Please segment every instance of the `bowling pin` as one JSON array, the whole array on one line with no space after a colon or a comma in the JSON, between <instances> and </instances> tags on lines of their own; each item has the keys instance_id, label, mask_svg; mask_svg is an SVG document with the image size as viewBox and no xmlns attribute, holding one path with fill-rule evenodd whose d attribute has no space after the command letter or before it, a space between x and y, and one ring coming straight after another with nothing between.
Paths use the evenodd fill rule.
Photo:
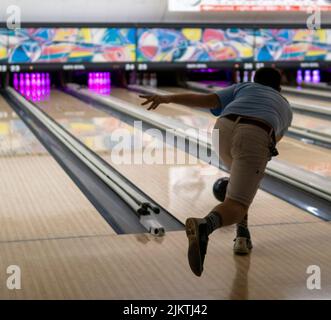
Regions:
<instances>
[{"instance_id":1,"label":"bowling pin","mask_svg":"<svg viewBox=\"0 0 331 320\"><path fill-rule=\"evenodd\" d=\"M249 72L248 71L244 71L244 77L243 82L248 82L249 78Z\"/></svg>"},{"instance_id":2,"label":"bowling pin","mask_svg":"<svg viewBox=\"0 0 331 320\"><path fill-rule=\"evenodd\" d=\"M92 88L90 89L95 90L97 86L97 74L98 73L94 72L92 74Z\"/></svg>"},{"instance_id":3,"label":"bowling pin","mask_svg":"<svg viewBox=\"0 0 331 320\"><path fill-rule=\"evenodd\" d=\"M32 101L36 101L36 75L35 73L31 73L30 78L31 97Z\"/></svg>"},{"instance_id":4,"label":"bowling pin","mask_svg":"<svg viewBox=\"0 0 331 320\"><path fill-rule=\"evenodd\" d=\"M311 70L305 70L304 82L305 81L307 83L311 82L312 78L311 77Z\"/></svg>"},{"instance_id":5,"label":"bowling pin","mask_svg":"<svg viewBox=\"0 0 331 320\"><path fill-rule=\"evenodd\" d=\"M49 73L46 73L46 84L45 88L46 92L46 95L50 95L50 88L51 84L50 75Z\"/></svg>"},{"instance_id":6,"label":"bowling pin","mask_svg":"<svg viewBox=\"0 0 331 320\"><path fill-rule=\"evenodd\" d=\"M301 85L303 81L303 77L302 70L298 70L297 73L296 81L298 85Z\"/></svg>"},{"instance_id":7,"label":"bowling pin","mask_svg":"<svg viewBox=\"0 0 331 320\"><path fill-rule=\"evenodd\" d=\"M31 98L31 86L30 75L29 73L25 73L25 95L28 100L32 99Z\"/></svg>"},{"instance_id":8,"label":"bowling pin","mask_svg":"<svg viewBox=\"0 0 331 320\"><path fill-rule=\"evenodd\" d=\"M35 89L36 85L36 75L37 74L33 73L31 75L31 85L32 89Z\"/></svg>"},{"instance_id":9,"label":"bowling pin","mask_svg":"<svg viewBox=\"0 0 331 320\"><path fill-rule=\"evenodd\" d=\"M41 76L41 100L45 100L44 99L46 93L45 88L45 73L42 73Z\"/></svg>"},{"instance_id":10,"label":"bowling pin","mask_svg":"<svg viewBox=\"0 0 331 320\"><path fill-rule=\"evenodd\" d=\"M236 83L240 83L241 82L241 78L240 71L238 70L236 71L235 72L235 79Z\"/></svg>"},{"instance_id":11,"label":"bowling pin","mask_svg":"<svg viewBox=\"0 0 331 320\"><path fill-rule=\"evenodd\" d=\"M24 74L22 73L20 73L20 77L19 84L20 88L22 87L26 87L25 86Z\"/></svg>"},{"instance_id":12,"label":"bowling pin","mask_svg":"<svg viewBox=\"0 0 331 320\"><path fill-rule=\"evenodd\" d=\"M149 74L148 73L144 73L143 76L143 84L142 82L143 86L148 86L149 84Z\"/></svg>"},{"instance_id":13,"label":"bowling pin","mask_svg":"<svg viewBox=\"0 0 331 320\"><path fill-rule=\"evenodd\" d=\"M319 83L320 81L320 71L318 70L313 70L313 74L312 81L314 83Z\"/></svg>"},{"instance_id":14,"label":"bowling pin","mask_svg":"<svg viewBox=\"0 0 331 320\"><path fill-rule=\"evenodd\" d=\"M135 84L136 80L136 75L134 71L132 71L131 73L130 71L129 78L129 84L131 85Z\"/></svg>"},{"instance_id":15,"label":"bowling pin","mask_svg":"<svg viewBox=\"0 0 331 320\"><path fill-rule=\"evenodd\" d=\"M31 82L30 81L30 74L29 73L25 73L25 86L29 88L30 89Z\"/></svg>"},{"instance_id":16,"label":"bowling pin","mask_svg":"<svg viewBox=\"0 0 331 320\"><path fill-rule=\"evenodd\" d=\"M136 85L141 85L142 83L141 77L141 73L138 73L136 79Z\"/></svg>"},{"instance_id":17,"label":"bowling pin","mask_svg":"<svg viewBox=\"0 0 331 320\"><path fill-rule=\"evenodd\" d=\"M110 94L111 92L111 73L109 72L107 73L108 85L107 90L107 94Z\"/></svg>"},{"instance_id":18,"label":"bowling pin","mask_svg":"<svg viewBox=\"0 0 331 320\"><path fill-rule=\"evenodd\" d=\"M16 91L17 89L18 91L19 85L18 74L16 73L14 73L13 78L13 85Z\"/></svg>"},{"instance_id":19,"label":"bowling pin","mask_svg":"<svg viewBox=\"0 0 331 320\"><path fill-rule=\"evenodd\" d=\"M24 97L25 91L25 85L24 74L20 73L19 78L19 91Z\"/></svg>"},{"instance_id":20,"label":"bowling pin","mask_svg":"<svg viewBox=\"0 0 331 320\"><path fill-rule=\"evenodd\" d=\"M92 84L92 74L90 71L88 74L88 81L87 86L88 84L88 89L91 90Z\"/></svg>"},{"instance_id":21,"label":"bowling pin","mask_svg":"<svg viewBox=\"0 0 331 320\"><path fill-rule=\"evenodd\" d=\"M100 75L100 85L98 93L103 95L104 94L105 84L105 72L101 72Z\"/></svg>"},{"instance_id":22,"label":"bowling pin","mask_svg":"<svg viewBox=\"0 0 331 320\"><path fill-rule=\"evenodd\" d=\"M101 73L97 72L96 75L95 83L95 87L96 91L98 91L100 87L100 79Z\"/></svg>"},{"instance_id":23,"label":"bowling pin","mask_svg":"<svg viewBox=\"0 0 331 320\"><path fill-rule=\"evenodd\" d=\"M89 90L91 87L92 75L90 71L88 74L87 85Z\"/></svg>"},{"instance_id":24,"label":"bowling pin","mask_svg":"<svg viewBox=\"0 0 331 320\"><path fill-rule=\"evenodd\" d=\"M149 85L152 87L155 87L156 89L157 85L157 77L156 73L152 73L150 77L150 81Z\"/></svg>"},{"instance_id":25,"label":"bowling pin","mask_svg":"<svg viewBox=\"0 0 331 320\"><path fill-rule=\"evenodd\" d=\"M99 92L102 92L104 87L104 72L101 72L99 75Z\"/></svg>"},{"instance_id":26,"label":"bowling pin","mask_svg":"<svg viewBox=\"0 0 331 320\"><path fill-rule=\"evenodd\" d=\"M39 73L37 73L36 82L36 87L37 99L40 99L41 93L41 74Z\"/></svg>"}]
</instances>

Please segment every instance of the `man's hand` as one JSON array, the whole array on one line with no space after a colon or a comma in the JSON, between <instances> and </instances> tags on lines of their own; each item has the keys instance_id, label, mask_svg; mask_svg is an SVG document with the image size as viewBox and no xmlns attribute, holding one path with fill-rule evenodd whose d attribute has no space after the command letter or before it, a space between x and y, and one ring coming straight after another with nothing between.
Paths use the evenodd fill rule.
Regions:
<instances>
[{"instance_id":1,"label":"man's hand","mask_svg":"<svg viewBox=\"0 0 331 320\"><path fill-rule=\"evenodd\" d=\"M139 95L140 98L146 99L146 101L142 102L141 105L144 106L150 104L147 110L153 110L157 108L161 103L170 103L170 96L172 95Z\"/></svg>"}]
</instances>

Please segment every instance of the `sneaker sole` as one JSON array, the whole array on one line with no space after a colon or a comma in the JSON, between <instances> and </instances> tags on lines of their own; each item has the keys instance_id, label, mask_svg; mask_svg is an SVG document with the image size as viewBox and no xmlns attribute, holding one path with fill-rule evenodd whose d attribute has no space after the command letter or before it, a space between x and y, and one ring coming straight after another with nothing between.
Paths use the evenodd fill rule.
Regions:
<instances>
[{"instance_id":1,"label":"sneaker sole","mask_svg":"<svg viewBox=\"0 0 331 320\"><path fill-rule=\"evenodd\" d=\"M248 255L251 251L253 247L252 245L248 245L247 248L247 250L243 249L242 250L238 249L235 249L233 250L236 255Z\"/></svg>"},{"instance_id":2,"label":"sneaker sole","mask_svg":"<svg viewBox=\"0 0 331 320\"><path fill-rule=\"evenodd\" d=\"M199 237L199 227L197 222L194 218L190 218L188 219L187 219L185 224L186 234L188 238L189 243L189 247L188 256L189 264L193 273L198 276L201 276L203 270L201 260L200 250ZM189 253L193 251L195 253L194 257ZM198 265L198 269L196 265L199 260Z\"/></svg>"},{"instance_id":3,"label":"sneaker sole","mask_svg":"<svg viewBox=\"0 0 331 320\"><path fill-rule=\"evenodd\" d=\"M247 255L251 252L250 248L248 251L244 250L234 250L234 254L239 255Z\"/></svg>"}]
</instances>

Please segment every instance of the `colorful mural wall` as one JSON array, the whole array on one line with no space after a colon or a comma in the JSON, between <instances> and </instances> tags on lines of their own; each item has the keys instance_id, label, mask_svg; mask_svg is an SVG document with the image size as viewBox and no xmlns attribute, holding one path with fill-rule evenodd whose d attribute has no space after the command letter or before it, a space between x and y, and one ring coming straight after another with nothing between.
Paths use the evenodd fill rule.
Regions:
<instances>
[{"instance_id":1,"label":"colorful mural wall","mask_svg":"<svg viewBox=\"0 0 331 320\"><path fill-rule=\"evenodd\" d=\"M252 60L254 55L254 33L252 29L227 28L229 29L193 28L171 29L152 28L152 29L143 28L137 30L137 60L141 62L188 62L197 61L201 62L214 61L243 61Z\"/></svg>"},{"instance_id":2,"label":"colorful mural wall","mask_svg":"<svg viewBox=\"0 0 331 320\"><path fill-rule=\"evenodd\" d=\"M1 29L0 27L0 63L6 63L8 60L8 30L6 29Z\"/></svg>"},{"instance_id":3,"label":"colorful mural wall","mask_svg":"<svg viewBox=\"0 0 331 320\"><path fill-rule=\"evenodd\" d=\"M8 59L9 63L72 63L77 62L81 63L86 62L131 62L135 61L135 28L24 28L19 30L9 32L9 36Z\"/></svg>"},{"instance_id":4,"label":"colorful mural wall","mask_svg":"<svg viewBox=\"0 0 331 320\"><path fill-rule=\"evenodd\" d=\"M331 29L312 30L306 29L259 29L255 31L255 60L258 61L331 61Z\"/></svg>"},{"instance_id":5,"label":"colorful mural wall","mask_svg":"<svg viewBox=\"0 0 331 320\"><path fill-rule=\"evenodd\" d=\"M0 32L0 63L68 63L129 62L205 62L286 61L331 61L331 29L314 30L302 29L285 29L203 28L64 28L23 28L15 31L2 28Z\"/></svg>"}]
</instances>

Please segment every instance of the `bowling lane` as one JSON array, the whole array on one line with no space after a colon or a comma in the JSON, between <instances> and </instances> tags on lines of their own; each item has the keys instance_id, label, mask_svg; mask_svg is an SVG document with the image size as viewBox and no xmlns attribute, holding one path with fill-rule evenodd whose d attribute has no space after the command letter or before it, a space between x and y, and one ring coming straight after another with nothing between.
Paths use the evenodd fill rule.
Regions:
<instances>
[{"instance_id":1,"label":"bowling lane","mask_svg":"<svg viewBox=\"0 0 331 320\"><path fill-rule=\"evenodd\" d=\"M291 103L305 105L303 106L331 107L331 102L321 98L317 98L320 96L324 96L328 93L322 91L322 92L311 89L301 89L302 90L307 91L307 93L314 94L315 96L314 98L305 96L301 94L300 89L298 89L294 92L289 92L285 90L282 93ZM228 86L229 84L223 82L211 81L207 82L203 81L198 83L212 90L219 90L223 88ZM295 90L296 88L291 88L291 90ZM289 87L283 86L284 89ZM194 84L194 82L190 82L188 83Z\"/></svg>"},{"instance_id":2,"label":"bowling lane","mask_svg":"<svg viewBox=\"0 0 331 320\"><path fill-rule=\"evenodd\" d=\"M120 162L116 156L117 152L113 140L118 138L119 132L124 132L130 135L138 135L131 126L108 114L62 92L53 90L48 101L38 103L39 107L52 117L84 143L95 151L120 172L158 203L168 210L180 220L184 222L187 217L192 215L203 216L217 203L211 192L214 181L219 177L226 174L222 171L216 168L185 154L179 150L171 150L170 146L159 146L157 150L163 150L163 155L175 154L178 159L184 159L183 163L166 163L162 162L150 163L143 161L132 162L132 158L140 159L141 153L146 154L150 147L153 138L147 133L143 133L143 151L129 146L124 150L122 159L130 160L126 162ZM255 225L290 223L316 222L318 219L263 191L259 191L257 195L257 201L253 204L250 215L250 224ZM124 91L127 97L133 97ZM66 109L66 114L59 112ZM140 99L136 96L136 102Z\"/></svg>"},{"instance_id":3,"label":"bowling lane","mask_svg":"<svg viewBox=\"0 0 331 320\"><path fill-rule=\"evenodd\" d=\"M320 222L318 223L284 224L271 226L252 227L254 245L253 254L246 256L234 256L232 250L233 234L225 228L211 236L205 263L203 278L199 279L190 271L187 261L187 240L184 232L169 232L165 237L156 239L148 235L129 235L65 239L53 241L42 241L7 243L0 243L1 256L0 269L4 270L14 262L29 274L24 277L23 290L8 290L5 285L0 286L0 298L5 299L308 299L329 299L331 294L331 273L326 271L331 269L331 247L329 243L331 228L330 223ZM312 264L317 265L324 271L321 290L307 290L307 266Z\"/></svg>"},{"instance_id":4,"label":"bowling lane","mask_svg":"<svg viewBox=\"0 0 331 320\"><path fill-rule=\"evenodd\" d=\"M49 154L2 97L0 95L0 174L1 178L0 191L0 224L1 228L0 237L0 242L40 239L50 239L114 234L114 232L58 164Z\"/></svg>"},{"instance_id":5,"label":"bowling lane","mask_svg":"<svg viewBox=\"0 0 331 320\"><path fill-rule=\"evenodd\" d=\"M305 144L304 142L288 137L284 137L278 145L280 155L275 159L291 166L300 168L315 174L323 178L331 179L331 165L330 161L331 157L331 151L327 149L313 145ZM201 111L183 106L177 106L182 110L186 109L188 113L191 113L191 117L196 121L200 114L205 113L204 123L208 123L208 127L198 127L210 130L215 122L216 118L211 114L207 112ZM321 127L325 132L329 132L329 128L327 122L320 123L317 119L309 117L305 118L304 116L298 118L293 122L294 124L303 123L308 124L315 123L315 128ZM120 91L116 91L118 90L113 88L112 95L126 100L127 95ZM155 112L161 112L158 110L162 109L162 114L166 114L166 110L172 105L163 105L162 107L155 110ZM136 99L136 104L140 103L141 100ZM166 89L172 92L171 87ZM181 92L185 92L185 89L181 89ZM137 98L137 94L134 93ZM307 157L308 153L310 157ZM130 101L132 101L131 97Z\"/></svg>"},{"instance_id":6,"label":"bowling lane","mask_svg":"<svg viewBox=\"0 0 331 320\"><path fill-rule=\"evenodd\" d=\"M322 99L318 99L318 95L314 98L304 97L306 96L300 96L300 94L285 92L285 90L282 94L287 98L289 102L293 104L297 104L308 107L320 107L325 108L325 107L329 108L331 105L331 103ZM219 84L216 82L211 82L208 86L203 82L186 82L189 84L195 86L203 87L211 91L215 91L220 90L225 87L223 84ZM316 122L320 121L316 117Z\"/></svg>"},{"instance_id":7,"label":"bowling lane","mask_svg":"<svg viewBox=\"0 0 331 320\"><path fill-rule=\"evenodd\" d=\"M295 112L293 115L292 127L296 127L314 131L318 134L319 133L325 135L329 135L331 138L331 121L326 119L319 118L297 113Z\"/></svg>"},{"instance_id":8,"label":"bowling lane","mask_svg":"<svg viewBox=\"0 0 331 320\"><path fill-rule=\"evenodd\" d=\"M319 118L313 117L295 112L294 111L293 117L292 126L311 130L315 131L318 133L320 133L331 136L331 121L326 119ZM197 93L193 91L178 87L162 87L162 90L168 91L172 93L189 93L187 92L195 93Z\"/></svg>"},{"instance_id":9,"label":"bowling lane","mask_svg":"<svg viewBox=\"0 0 331 320\"><path fill-rule=\"evenodd\" d=\"M290 103L303 105L308 106L318 106L331 108L331 102L320 99L319 100L317 95L316 98L312 98L300 96L299 94L288 93L284 93L284 96L287 98Z\"/></svg>"},{"instance_id":10,"label":"bowling lane","mask_svg":"<svg viewBox=\"0 0 331 320\"><path fill-rule=\"evenodd\" d=\"M295 93L292 94L296 94L302 97L303 97L306 95L316 96L317 99L319 96L325 98L331 98L331 93L325 90L320 90L316 88L311 88L303 86L304 87L295 87L283 86L284 90L287 90Z\"/></svg>"}]
</instances>

